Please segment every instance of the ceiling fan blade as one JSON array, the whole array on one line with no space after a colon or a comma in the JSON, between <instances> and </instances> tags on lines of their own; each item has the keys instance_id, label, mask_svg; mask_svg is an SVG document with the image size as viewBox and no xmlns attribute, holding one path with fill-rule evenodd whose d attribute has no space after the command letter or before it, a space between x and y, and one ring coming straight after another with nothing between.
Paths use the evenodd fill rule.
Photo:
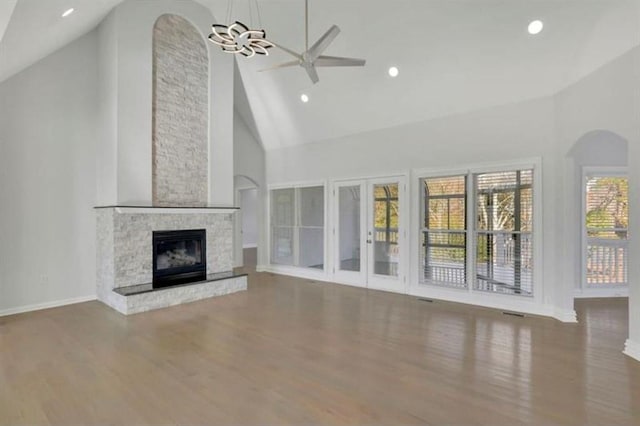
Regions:
<instances>
[{"instance_id":1,"label":"ceiling fan blade","mask_svg":"<svg viewBox=\"0 0 640 426\"><path fill-rule=\"evenodd\" d=\"M341 57L329 56L322 55L315 60L314 66L321 67L338 67L363 66L366 64L366 60L362 59Z\"/></svg>"},{"instance_id":2,"label":"ceiling fan blade","mask_svg":"<svg viewBox=\"0 0 640 426\"><path fill-rule=\"evenodd\" d=\"M312 81L315 85L319 80L319 77L316 70L314 66L310 64L310 65L303 66Z\"/></svg>"},{"instance_id":3,"label":"ceiling fan blade","mask_svg":"<svg viewBox=\"0 0 640 426\"><path fill-rule=\"evenodd\" d=\"M258 72L263 72L278 69L296 66L297 66L301 63L298 61L291 61L283 63L274 66L258 70L260 71Z\"/></svg>"},{"instance_id":4,"label":"ceiling fan blade","mask_svg":"<svg viewBox=\"0 0 640 426\"><path fill-rule=\"evenodd\" d=\"M332 42L337 36L340 32L338 25L333 25L307 52L308 59L312 62L316 60Z\"/></svg>"},{"instance_id":5,"label":"ceiling fan blade","mask_svg":"<svg viewBox=\"0 0 640 426\"><path fill-rule=\"evenodd\" d=\"M309 24L308 15L308 0L305 0L305 51L309 50L309 27L308 22Z\"/></svg>"},{"instance_id":6,"label":"ceiling fan blade","mask_svg":"<svg viewBox=\"0 0 640 426\"><path fill-rule=\"evenodd\" d=\"M302 60L302 55L296 52L281 45L274 43L273 42L274 46L275 46L285 52L298 59L298 60Z\"/></svg>"}]
</instances>

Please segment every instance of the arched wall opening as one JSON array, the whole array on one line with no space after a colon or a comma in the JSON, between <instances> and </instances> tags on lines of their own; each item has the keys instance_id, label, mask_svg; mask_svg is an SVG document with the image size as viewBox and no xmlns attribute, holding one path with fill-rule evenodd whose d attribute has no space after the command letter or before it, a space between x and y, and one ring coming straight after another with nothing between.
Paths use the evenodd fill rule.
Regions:
<instances>
[{"instance_id":1,"label":"arched wall opening","mask_svg":"<svg viewBox=\"0 0 640 426\"><path fill-rule=\"evenodd\" d=\"M245 175L234 175L235 201L236 206L240 207L240 211L235 215L234 224L234 267L256 268L258 263L258 255L260 235L260 224L259 220L260 200L260 184L250 177Z\"/></svg>"},{"instance_id":2,"label":"arched wall opening","mask_svg":"<svg viewBox=\"0 0 640 426\"><path fill-rule=\"evenodd\" d=\"M593 130L580 137L572 146L568 152L567 156L573 160L579 166L597 166L601 167L610 166L627 166L628 160L628 141L616 133L606 130Z\"/></svg>"},{"instance_id":3,"label":"arched wall opening","mask_svg":"<svg viewBox=\"0 0 640 426\"><path fill-rule=\"evenodd\" d=\"M628 141L617 133L607 130L593 130L580 137L571 147L567 153L567 164L570 169L569 181L571 197L568 211L570 228L566 232L570 248L570 273L574 298L611 297L623 297L628 295L628 244L626 231L604 229L610 227L628 226L628 184L626 167L628 163Z\"/></svg>"}]
</instances>

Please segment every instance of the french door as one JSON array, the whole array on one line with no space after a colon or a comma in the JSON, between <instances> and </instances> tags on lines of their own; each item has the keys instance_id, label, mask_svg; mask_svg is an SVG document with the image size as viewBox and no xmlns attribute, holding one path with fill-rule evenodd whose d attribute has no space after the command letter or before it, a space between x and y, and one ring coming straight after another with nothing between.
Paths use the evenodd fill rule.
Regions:
<instances>
[{"instance_id":1,"label":"french door","mask_svg":"<svg viewBox=\"0 0 640 426\"><path fill-rule=\"evenodd\" d=\"M342 181L334 185L334 275L338 281L369 288L398 292L405 292L403 262L407 255L405 247L405 185L403 176L351 181Z\"/></svg>"}]
</instances>

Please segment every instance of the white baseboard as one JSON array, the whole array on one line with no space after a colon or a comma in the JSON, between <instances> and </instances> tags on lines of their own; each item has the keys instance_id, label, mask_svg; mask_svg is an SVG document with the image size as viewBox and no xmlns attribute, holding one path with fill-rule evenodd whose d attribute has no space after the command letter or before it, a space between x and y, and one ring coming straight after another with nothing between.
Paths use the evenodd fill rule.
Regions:
<instances>
[{"instance_id":1,"label":"white baseboard","mask_svg":"<svg viewBox=\"0 0 640 426\"><path fill-rule=\"evenodd\" d=\"M403 290L391 292L417 297L426 297L449 302L466 304L476 306L499 310L504 310L552 318L565 323L578 323L575 309L563 310L550 305L542 305L534 303L501 297L490 300L484 295L478 295L474 298L469 297L467 293L454 290L449 291L437 288L426 288L422 286L410 287L408 293ZM323 272L304 269L269 265L260 265L255 269L259 272L265 272L324 282L363 288L362 286L352 283L340 281Z\"/></svg>"},{"instance_id":2,"label":"white baseboard","mask_svg":"<svg viewBox=\"0 0 640 426\"><path fill-rule=\"evenodd\" d=\"M96 294L95 295L81 297L61 300L37 304L27 305L19 307L0 310L0 317L5 316L35 311L52 308L74 304L81 303L89 301L97 300Z\"/></svg>"},{"instance_id":3,"label":"white baseboard","mask_svg":"<svg viewBox=\"0 0 640 426\"><path fill-rule=\"evenodd\" d=\"M553 317L558 320L565 323L576 323L578 322L577 318L577 314L575 310L563 310L556 308L555 308L553 313Z\"/></svg>"},{"instance_id":4,"label":"white baseboard","mask_svg":"<svg viewBox=\"0 0 640 426\"><path fill-rule=\"evenodd\" d=\"M331 283L336 283L335 281L331 280L323 270L319 270L308 268L293 267L278 265L268 265L266 266L260 266L260 270L256 267L257 272L266 272L299 278L319 281Z\"/></svg>"},{"instance_id":5,"label":"white baseboard","mask_svg":"<svg viewBox=\"0 0 640 426\"><path fill-rule=\"evenodd\" d=\"M256 272L269 272L269 269L267 265L257 265L256 268Z\"/></svg>"},{"instance_id":6,"label":"white baseboard","mask_svg":"<svg viewBox=\"0 0 640 426\"><path fill-rule=\"evenodd\" d=\"M633 340L628 339L625 344L625 349L623 353L639 361L640 361L640 343L632 341Z\"/></svg>"},{"instance_id":7,"label":"white baseboard","mask_svg":"<svg viewBox=\"0 0 640 426\"><path fill-rule=\"evenodd\" d=\"M471 293L465 289L453 289L436 286L420 284L412 284L409 289L409 294L413 296L450 302L464 304L497 310L552 318L559 321L567 323L577 323L577 318L576 313L571 309L563 309L550 304L539 303L535 299L501 294L490 294L482 292L477 292Z\"/></svg>"},{"instance_id":8,"label":"white baseboard","mask_svg":"<svg viewBox=\"0 0 640 426\"><path fill-rule=\"evenodd\" d=\"M613 298L628 297L629 293L628 287L614 287L616 288L601 289L595 288L591 288L579 289L574 292L574 298L578 299L589 298Z\"/></svg>"},{"instance_id":9,"label":"white baseboard","mask_svg":"<svg viewBox=\"0 0 640 426\"><path fill-rule=\"evenodd\" d=\"M257 243L252 243L250 244L245 244L243 245L243 249L256 248L257 248Z\"/></svg>"}]
</instances>

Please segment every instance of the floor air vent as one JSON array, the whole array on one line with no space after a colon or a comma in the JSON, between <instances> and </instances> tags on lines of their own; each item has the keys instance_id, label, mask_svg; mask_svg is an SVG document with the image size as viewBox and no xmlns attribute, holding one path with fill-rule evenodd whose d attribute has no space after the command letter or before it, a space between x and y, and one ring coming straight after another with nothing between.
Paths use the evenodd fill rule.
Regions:
<instances>
[{"instance_id":1,"label":"floor air vent","mask_svg":"<svg viewBox=\"0 0 640 426\"><path fill-rule=\"evenodd\" d=\"M418 298L418 300L423 302L434 303L434 300L430 299L420 298Z\"/></svg>"},{"instance_id":2,"label":"floor air vent","mask_svg":"<svg viewBox=\"0 0 640 426\"><path fill-rule=\"evenodd\" d=\"M503 315L513 316L523 318L525 317L525 315L521 313L511 312L502 311Z\"/></svg>"}]
</instances>

